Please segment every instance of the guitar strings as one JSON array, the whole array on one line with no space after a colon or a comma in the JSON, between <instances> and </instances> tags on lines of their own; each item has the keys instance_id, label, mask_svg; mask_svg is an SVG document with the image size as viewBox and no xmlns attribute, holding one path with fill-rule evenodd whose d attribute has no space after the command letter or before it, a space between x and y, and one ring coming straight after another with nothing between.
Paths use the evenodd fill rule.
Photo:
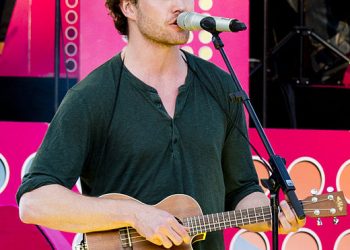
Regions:
<instances>
[{"instance_id":1,"label":"guitar strings","mask_svg":"<svg viewBox=\"0 0 350 250\"><path fill-rule=\"evenodd\" d=\"M250 225L252 220L256 223L271 220L271 211L270 206L260 207L261 211L257 213L255 208L246 209L237 213L239 211L231 211L225 213L234 213L235 219L231 219L228 221L216 222L218 221L210 221L208 215L202 215L195 217L188 218L184 218L184 221L187 220L187 226L185 222L184 225L191 228L189 233L194 235L196 234L203 233L202 230L203 228L206 233L206 231L215 230L217 229L216 225L219 225L219 229L222 225L226 226L226 224L237 224L237 226L245 225L247 221ZM148 241L144 237L139 234L136 230L130 227L131 228L120 229L120 237L123 244L129 244L131 240L131 244ZM302 201L302 205L306 206L315 204L315 202L309 201ZM223 213L221 214L219 213L215 215L219 220L225 217ZM305 208L304 212L308 213L312 213L316 209L309 209ZM316 202L330 201L326 199L319 200ZM209 224L205 222L205 216L207 216ZM202 223L204 222L204 225L194 225L192 224ZM317 209L322 211L326 211L330 209ZM268 213L263 211L269 209ZM255 217L252 219L249 217Z\"/></svg>"},{"instance_id":2,"label":"guitar strings","mask_svg":"<svg viewBox=\"0 0 350 250\"><path fill-rule=\"evenodd\" d=\"M135 243L148 241L134 229L120 229L120 238L123 244L125 245L130 243L130 240L132 244ZM216 229L215 224L219 224L220 225L228 223L231 224L233 223L223 221L225 222L214 223L208 224L201 226L193 226L189 233L195 234L199 234L204 232L201 232L203 228L207 231L212 230L211 225L214 225L214 229ZM271 219L268 213L264 216L260 216L260 219L253 220L257 223L258 222L262 222ZM244 222L240 222L237 220L246 220L248 223L248 218L243 217L232 221L235 221L237 225L241 225L240 224L244 225ZM195 230L199 228L202 229L200 230ZM142 238L142 240L136 240L139 239ZM206 227L209 226L209 229ZM129 231L129 233L125 232Z\"/></svg>"},{"instance_id":3,"label":"guitar strings","mask_svg":"<svg viewBox=\"0 0 350 250\"><path fill-rule=\"evenodd\" d=\"M329 199L325 198L326 199L317 200L317 202L309 201L303 201L302 204L304 205L308 205L312 204L310 205L317 203L325 202L330 201Z\"/></svg>"}]
</instances>

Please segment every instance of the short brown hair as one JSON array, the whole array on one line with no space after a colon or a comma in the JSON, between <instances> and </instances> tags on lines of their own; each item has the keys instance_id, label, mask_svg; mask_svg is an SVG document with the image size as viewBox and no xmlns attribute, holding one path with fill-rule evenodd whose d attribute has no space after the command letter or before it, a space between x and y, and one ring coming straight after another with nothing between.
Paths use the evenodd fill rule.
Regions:
<instances>
[{"instance_id":1,"label":"short brown hair","mask_svg":"<svg viewBox=\"0 0 350 250\"><path fill-rule=\"evenodd\" d=\"M127 19L124 15L120 8L120 0L106 0L105 4L108 9L110 10L110 14L112 17L114 21L115 28L119 31L120 34L124 35L128 35L128 24ZM131 0L129 1L133 4L137 4L137 1L139 0Z\"/></svg>"}]
</instances>

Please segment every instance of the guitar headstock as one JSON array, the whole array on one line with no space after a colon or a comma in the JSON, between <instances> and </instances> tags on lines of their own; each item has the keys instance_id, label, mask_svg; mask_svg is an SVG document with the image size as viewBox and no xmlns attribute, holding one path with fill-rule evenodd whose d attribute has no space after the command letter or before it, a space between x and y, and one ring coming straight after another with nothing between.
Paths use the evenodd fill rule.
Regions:
<instances>
[{"instance_id":1,"label":"guitar headstock","mask_svg":"<svg viewBox=\"0 0 350 250\"><path fill-rule=\"evenodd\" d=\"M343 192L330 192L332 193L317 195L313 195L308 197L302 201L304 209L305 214L310 217L314 217L318 218L323 217L334 217L335 225L338 221L336 216L345 216L347 213L347 203L345 198Z\"/></svg>"}]
</instances>

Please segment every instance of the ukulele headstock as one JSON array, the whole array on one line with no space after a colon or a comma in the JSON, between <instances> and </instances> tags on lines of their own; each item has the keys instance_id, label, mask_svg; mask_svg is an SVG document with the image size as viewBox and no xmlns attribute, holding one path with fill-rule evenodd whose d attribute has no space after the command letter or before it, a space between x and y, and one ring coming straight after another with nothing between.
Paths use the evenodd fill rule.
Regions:
<instances>
[{"instance_id":1,"label":"ukulele headstock","mask_svg":"<svg viewBox=\"0 0 350 250\"><path fill-rule=\"evenodd\" d=\"M338 216L343 216L347 215L347 204L346 200L342 191L338 192L332 192L325 194L318 195L314 194L308 197L302 201L304 209L305 214L310 217L318 218L317 225L322 225L321 217L333 217L333 223L338 225L339 221Z\"/></svg>"}]
</instances>

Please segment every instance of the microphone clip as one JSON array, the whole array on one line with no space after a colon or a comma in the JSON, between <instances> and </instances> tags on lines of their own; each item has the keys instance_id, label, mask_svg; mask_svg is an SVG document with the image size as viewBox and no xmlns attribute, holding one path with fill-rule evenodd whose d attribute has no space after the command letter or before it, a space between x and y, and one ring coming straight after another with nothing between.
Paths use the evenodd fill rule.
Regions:
<instances>
[{"instance_id":1,"label":"microphone clip","mask_svg":"<svg viewBox=\"0 0 350 250\"><path fill-rule=\"evenodd\" d=\"M202 28L203 29L211 33L220 33L217 29L217 22L214 17L208 16L207 16L200 21L200 25ZM242 22L241 22L236 19L232 19L229 24L229 29L233 32L238 32L243 31L247 29L247 26Z\"/></svg>"}]
</instances>

